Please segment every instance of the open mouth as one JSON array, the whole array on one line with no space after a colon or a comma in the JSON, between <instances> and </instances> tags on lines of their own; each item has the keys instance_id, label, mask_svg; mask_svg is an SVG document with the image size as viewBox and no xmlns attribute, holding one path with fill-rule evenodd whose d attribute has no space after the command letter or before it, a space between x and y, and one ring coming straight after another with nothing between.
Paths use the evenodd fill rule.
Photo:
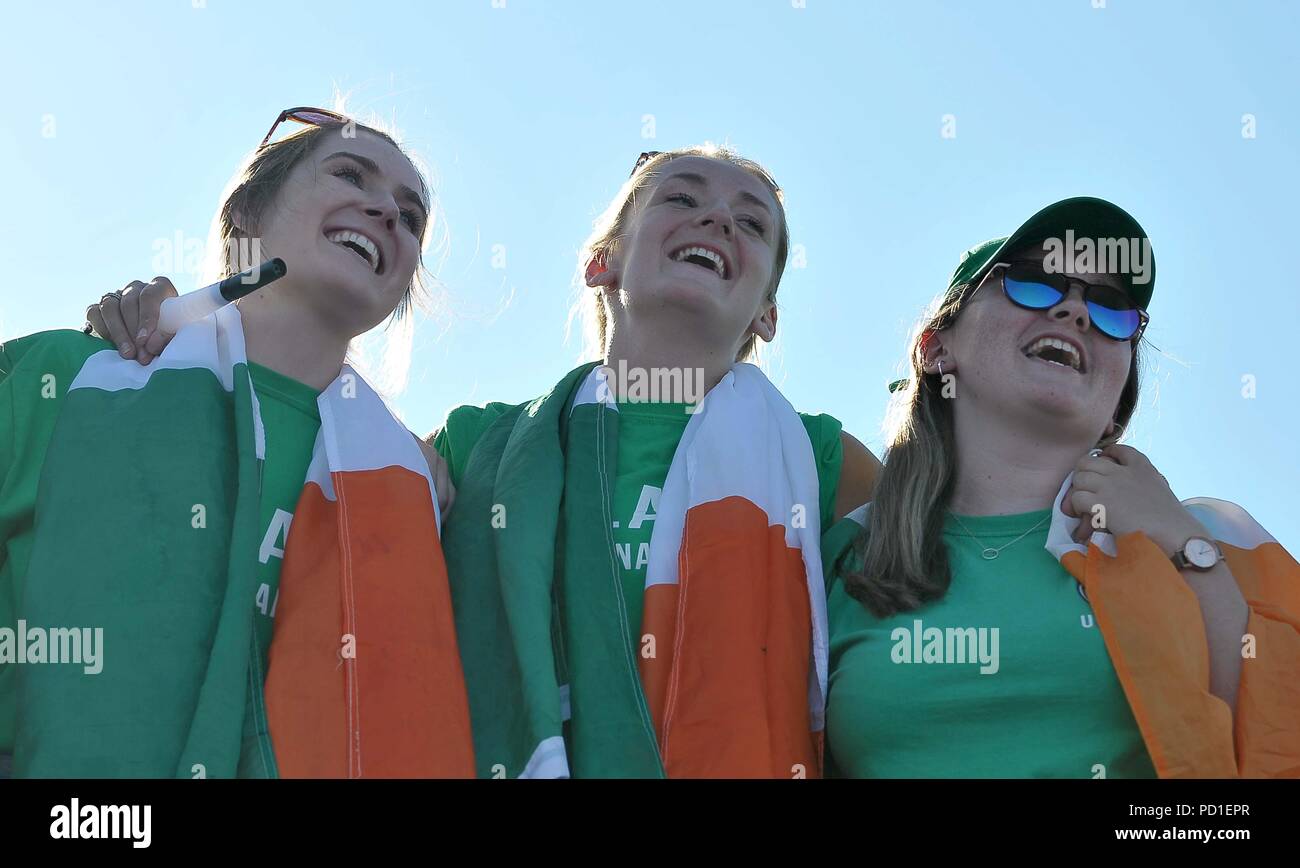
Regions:
<instances>
[{"instance_id":1,"label":"open mouth","mask_svg":"<svg viewBox=\"0 0 1300 868\"><path fill-rule=\"evenodd\" d=\"M368 267L376 274L382 274L384 265L381 250L375 242L361 233L345 230L325 234L327 240L349 250L367 263Z\"/></svg>"},{"instance_id":2,"label":"open mouth","mask_svg":"<svg viewBox=\"0 0 1300 868\"><path fill-rule=\"evenodd\" d=\"M724 255L712 249L696 245L692 245L681 248L670 255L670 259L677 262L686 262L712 271L721 279L726 280L730 270Z\"/></svg>"},{"instance_id":3,"label":"open mouth","mask_svg":"<svg viewBox=\"0 0 1300 868\"><path fill-rule=\"evenodd\" d=\"M1068 341L1052 337L1042 337L1030 343L1021 351L1028 357L1037 358L1048 363L1071 369L1078 373L1084 373L1086 369L1083 363L1083 356L1079 347Z\"/></svg>"}]
</instances>

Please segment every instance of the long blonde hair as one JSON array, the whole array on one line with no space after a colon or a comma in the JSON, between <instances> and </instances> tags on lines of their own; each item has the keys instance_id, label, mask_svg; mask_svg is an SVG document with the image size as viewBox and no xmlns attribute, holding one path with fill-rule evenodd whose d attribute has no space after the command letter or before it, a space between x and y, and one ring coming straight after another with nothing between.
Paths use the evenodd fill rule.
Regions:
<instances>
[{"instance_id":1,"label":"long blonde hair","mask_svg":"<svg viewBox=\"0 0 1300 868\"><path fill-rule=\"evenodd\" d=\"M773 301L788 260L789 234L782 191L770 173L758 162L744 157L725 146L705 144L658 153L640 166L622 186L609 205L594 222L593 230L579 253L577 281L581 295L569 317L580 316L584 320L585 350L590 358L604 358L608 325L603 291L585 286L582 278L588 262L596 258L608 259L625 239L628 221L635 207L638 194L659 176L661 170L669 162L682 156L697 156L722 161L738 167L757 177L771 192L777 204L779 225L775 265L766 294L767 301ZM736 361L750 360L756 353L757 336L750 334L742 345Z\"/></svg>"}]
</instances>

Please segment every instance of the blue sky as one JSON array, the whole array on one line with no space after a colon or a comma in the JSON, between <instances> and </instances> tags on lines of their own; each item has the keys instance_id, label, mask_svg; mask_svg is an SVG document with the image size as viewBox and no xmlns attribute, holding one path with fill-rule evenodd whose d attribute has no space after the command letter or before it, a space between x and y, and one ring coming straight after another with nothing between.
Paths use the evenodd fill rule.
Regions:
<instances>
[{"instance_id":1,"label":"blue sky","mask_svg":"<svg viewBox=\"0 0 1300 868\"><path fill-rule=\"evenodd\" d=\"M1298 5L1284 2L1217 3L1199 0L1038 0L1022 2L826 0L660 0L650 3L545 0L313 3L153 0L118 7L89 2L29 3L8 10L0 62L12 92L0 128L7 192L0 252L12 271L0 291L0 337L80 324L86 303L133 278L152 277L160 239L203 239L221 191L240 159L286 105L328 104L336 87L350 93L349 109L395 121L407 142L431 167L450 235L440 314L418 326L409 384L396 404L415 430L432 429L456 403L527 399L546 389L579 359L580 341L564 342L577 249L642 150L724 140L767 165L787 192L792 236L807 264L788 270L780 292L780 334L768 370L799 409L830 412L879 452L887 382L896 375L909 328L968 246L1008 231L1049 201L1083 193L1111 199L1138 217L1153 240L1159 275L1148 336L1157 347L1129 443L1147 452L1181 497L1209 495L1241 502L1292 551L1300 541L1295 501L1297 388L1292 370L1300 284L1293 266L1300 176ZM955 118L956 137L941 136L945 114ZM1245 376L1254 376L1255 398L1242 397ZM199 276L171 271L183 290Z\"/></svg>"}]
</instances>

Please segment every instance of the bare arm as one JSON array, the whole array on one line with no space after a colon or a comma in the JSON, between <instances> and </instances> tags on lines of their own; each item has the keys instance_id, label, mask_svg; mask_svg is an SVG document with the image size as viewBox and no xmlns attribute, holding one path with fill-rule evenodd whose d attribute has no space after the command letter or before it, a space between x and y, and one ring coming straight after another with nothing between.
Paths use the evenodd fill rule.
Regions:
<instances>
[{"instance_id":1,"label":"bare arm","mask_svg":"<svg viewBox=\"0 0 1300 868\"><path fill-rule=\"evenodd\" d=\"M883 465L867 447L854 437L846 432L841 432L840 437L843 449L843 461L841 469L835 505L835 520L842 518L854 509L872 499L876 483Z\"/></svg>"}]
</instances>

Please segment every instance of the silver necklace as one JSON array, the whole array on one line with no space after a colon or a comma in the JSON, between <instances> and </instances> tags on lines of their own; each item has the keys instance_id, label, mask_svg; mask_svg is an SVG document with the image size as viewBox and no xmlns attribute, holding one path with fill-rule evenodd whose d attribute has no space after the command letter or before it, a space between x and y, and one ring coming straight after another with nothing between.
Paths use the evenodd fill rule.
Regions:
<instances>
[{"instance_id":1,"label":"silver necklace","mask_svg":"<svg viewBox=\"0 0 1300 868\"><path fill-rule=\"evenodd\" d=\"M981 558L990 561L996 559L1002 551L1024 538L1036 530L1052 516L1050 512L1032 527L1013 540L998 547L989 546L976 536L960 519L956 514L949 511L949 513L974 541L982 547Z\"/></svg>"}]
</instances>

